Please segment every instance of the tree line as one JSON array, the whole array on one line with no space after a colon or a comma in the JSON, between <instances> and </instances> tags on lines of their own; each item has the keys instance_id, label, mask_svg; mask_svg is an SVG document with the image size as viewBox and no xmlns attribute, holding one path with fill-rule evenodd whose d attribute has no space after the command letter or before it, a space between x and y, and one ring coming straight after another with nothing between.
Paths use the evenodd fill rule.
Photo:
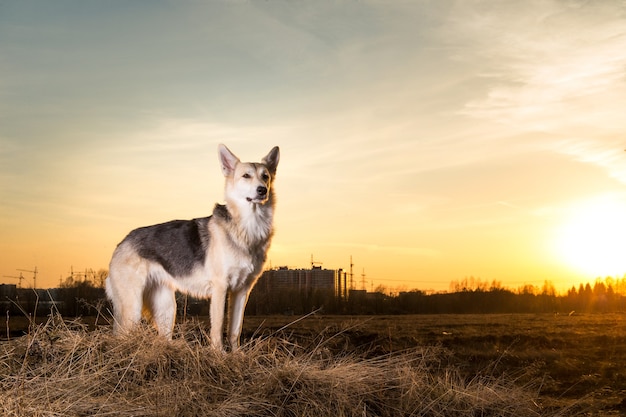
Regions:
<instances>
[{"instance_id":1,"label":"tree line","mask_svg":"<svg viewBox=\"0 0 626 417\"><path fill-rule=\"evenodd\" d=\"M418 290L391 292L380 286L376 292L351 291L347 296L338 297L333 290L313 289L302 290L292 289L275 290L257 285L251 293L246 310L247 315L293 314L298 316L318 309L326 314L454 314L487 313L550 313L569 314L573 312L583 313L626 312L626 275L621 278L599 278L594 282L571 287L566 293L558 294L551 282L546 280L542 286L525 285L516 289L505 288L498 280L489 282L471 277L451 282L449 291L437 293ZM46 314L54 310L67 317L85 316L110 313L111 307L104 294L104 280L107 271L101 270L78 278L69 277L57 288L48 290L16 289L12 286L0 286L0 309L8 314ZM179 317L208 315L209 305L208 301L177 294ZM7 288L14 289L7 294Z\"/></svg>"},{"instance_id":2,"label":"tree line","mask_svg":"<svg viewBox=\"0 0 626 417\"><path fill-rule=\"evenodd\" d=\"M360 291L352 292L347 299L339 299L329 292L319 291L287 291L276 293L264 291L252 292L247 309L248 314L276 314L285 313L304 314L320 307L328 314L444 314L511 313L550 313L569 314L573 313L619 312L626 311L626 275L620 279L609 277L602 279L598 278L593 285L589 283L573 287L564 294L558 294L553 284L546 280L542 286L525 285L515 290L507 288L497 281L487 282L472 277L451 283L449 292L434 293L418 290L394 292L389 292L380 286L377 292L367 293Z\"/></svg>"}]
</instances>

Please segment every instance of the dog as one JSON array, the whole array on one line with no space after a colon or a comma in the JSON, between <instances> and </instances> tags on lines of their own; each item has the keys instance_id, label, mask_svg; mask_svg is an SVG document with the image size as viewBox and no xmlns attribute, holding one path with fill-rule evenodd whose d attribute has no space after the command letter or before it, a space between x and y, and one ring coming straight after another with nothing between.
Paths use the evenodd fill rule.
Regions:
<instances>
[{"instance_id":1,"label":"dog","mask_svg":"<svg viewBox=\"0 0 626 417\"><path fill-rule=\"evenodd\" d=\"M225 205L216 204L211 216L189 220L176 220L133 230L118 245L113 253L106 282L106 294L113 304L114 334L126 334L141 321L142 314L153 322L159 334L171 340L176 316L176 291L200 298L210 298L210 336L212 345L217 349L224 351L223 333L225 309L228 295L229 318L227 334L231 350L238 350L245 308L249 294L261 273L272 238L275 201L273 184L279 159L279 148L275 147L258 163L244 163L221 143L218 147L218 155L225 181Z\"/></svg>"}]
</instances>

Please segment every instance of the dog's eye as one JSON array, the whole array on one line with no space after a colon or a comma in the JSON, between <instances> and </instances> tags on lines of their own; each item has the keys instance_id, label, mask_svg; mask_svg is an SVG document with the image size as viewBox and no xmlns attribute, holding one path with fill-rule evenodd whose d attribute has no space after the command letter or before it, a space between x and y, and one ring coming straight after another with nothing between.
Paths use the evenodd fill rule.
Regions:
<instances>
[{"instance_id":1,"label":"dog's eye","mask_svg":"<svg viewBox=\"0 0 626 417\"><path fill-rule=\"evenodd\" d=\"M249 179L250 177L251 179L251 175L247 173L244 173L243 176L243 178Z\"/></svg>"},{"instance_id":2,"label":"dog's eye","mask_svg":"<svg viewBox=\"0 0 626 417\"><path fill-rule=\"evenodd\" d=\"M266 173L265 172L262 176L263 181L267 182L270 178L268 174Z\"/></svg>"}]
</instances>

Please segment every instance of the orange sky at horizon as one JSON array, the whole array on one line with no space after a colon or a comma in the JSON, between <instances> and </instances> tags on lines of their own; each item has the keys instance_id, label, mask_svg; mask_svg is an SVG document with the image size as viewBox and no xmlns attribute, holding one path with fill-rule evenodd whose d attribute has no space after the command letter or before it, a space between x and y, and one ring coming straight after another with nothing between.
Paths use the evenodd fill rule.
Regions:
<instances>
[{"instance_id":1,"label":"orange sky at horizon","mask_svg":"<svg viewBox=\"0 0 626 417\"><path fill-rule=\"evenodd\" d=\"M352 255L356 288L365 274L366 288L449 290L450 283L472 276L513 289L550 280L561 291L606 276L622 277L626 272L626 261L620 236L626 235L626 121L626 4L553 1L484 3L478 1L313 3L79 2L52 3L35 0L0 5L0 188L0 283L17 283L18 269L38 269L38 287L54 287L73 271L106 268L115 245L134 227L210 215L214 203L223 201L223 180L217 158L217 143L224 143L243 160L257 161L276 144L282 149L277 178L276 232L268 259L273 267L309 268L311 255L326 268L347 270ZM25 286L32 285L32 273L24 272Z\"/></svg>"}]
</instances>

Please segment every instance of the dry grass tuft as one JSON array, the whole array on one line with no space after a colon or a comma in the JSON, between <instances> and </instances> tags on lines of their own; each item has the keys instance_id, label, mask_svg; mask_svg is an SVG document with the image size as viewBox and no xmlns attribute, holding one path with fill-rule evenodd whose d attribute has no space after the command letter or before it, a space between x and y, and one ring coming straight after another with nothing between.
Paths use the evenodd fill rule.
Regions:
<instances>
[{"instance_id":1,"label":"dry grass tuft","mask_svg":"<svg viewBox=\"0 0 626 417\"><path fill-rule=\"evenodd\" d=\"M345 352L335 354L324 348L324 340L317 341L315 346L304 347L277 334L253 338L239 353L223 354L215 351L208 345L206 331L199 323L191 323L178 328L179 339L167 343L148 328L139 329L133 337L114 338L106 327L91 332L78 325L65 323L58 317L52 317L47 323L36 328L27 336L0 344L0 415L9 416L312 416L535 416L540 415L533 393L501 378L477 378L465 382L454 370L442 365L442 352L431 348L418 348L398 354L369 358Z\"/></svg>"}]
</instances>

